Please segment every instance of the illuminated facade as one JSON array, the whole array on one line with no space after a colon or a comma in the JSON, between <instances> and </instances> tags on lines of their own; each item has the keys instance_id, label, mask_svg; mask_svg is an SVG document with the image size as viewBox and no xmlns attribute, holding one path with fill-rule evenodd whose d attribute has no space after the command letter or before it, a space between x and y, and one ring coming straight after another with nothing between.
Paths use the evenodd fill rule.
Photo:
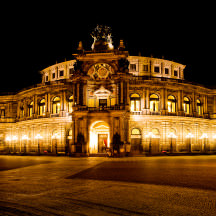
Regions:
<instances>
[{"instance_id":1,"label":"illuminated facade","mask_svg":"<svg viewBox=\"0 0 216 216\"><path fill-rule=\"evenodd\" d=\"M119 152L129 152L133 155L146 153L159 154L164 151L172 153L216 153L216 90L189 83L184 80L184 65L172 61L150 57L129 56L122 41L117 49L113 48L110 34L107 29L101 33L97 28L93 35L94 41L91 51L84 51L80 41L77 54L73 55L76 59L56 64L42 70L42 82L34 87L23 90L15 94L0 96L0 153L59 154L102 154L119 144Z\"/></svg>"}]
</instances>

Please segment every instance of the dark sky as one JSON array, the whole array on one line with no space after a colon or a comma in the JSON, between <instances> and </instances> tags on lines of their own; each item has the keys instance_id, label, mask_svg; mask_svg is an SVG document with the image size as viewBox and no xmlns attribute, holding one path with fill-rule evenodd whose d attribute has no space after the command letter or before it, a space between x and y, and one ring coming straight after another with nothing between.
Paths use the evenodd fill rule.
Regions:
<instances>
[{"instance_id":1,"label":"dark sky","mask_svg":"<svg viewBox=\"0 0 216 216\"><path fill-rule=\"evenodd\" d=\"M202 2L188 5L182 1L175 1L175 4L171 3L158 3L155 1L148 3L144 2L140 5L141 2L122 2L117 5L112 1L101 3L96 1L86 3L76 4L72 2L69 4L65 2L61 4L57 3L53 3L48 6L40 3L29 5L19 3L11 5L9 4L3 9L5 13L1 19L1 31L2 41L1 52L3 56L1 59L1 69L0 92L16 91L40 82L40 76L39 71L58 62L72 59L72 54L75 53L79 41L83 41L85 50L90 50L92 39L89 33L99 24L104 24L112 27L114 46L117 47L120 39L124 40L126 47L130 55L138 55L139 51L144 56L152 56L175 61L186 65L185 74L185 79L207 85L215 86L215 69L214 65L215 59L215 19L213 9L214 5L206 5Z\"/></svg>"}]
</instances>

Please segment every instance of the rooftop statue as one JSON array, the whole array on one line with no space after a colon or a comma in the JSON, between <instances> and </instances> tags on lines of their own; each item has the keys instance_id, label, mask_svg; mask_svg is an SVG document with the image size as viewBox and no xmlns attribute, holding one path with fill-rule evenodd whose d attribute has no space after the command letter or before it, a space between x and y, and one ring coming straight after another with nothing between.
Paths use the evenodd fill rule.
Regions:
<instances>
[{"instance_id":1,"label":"rooftop statue","mask_svg":"<svg viewBox=\"0 0 216 216\"><path fill-rule=\"evenodd\" d=\"M111 28L107 26L101 25L97 25L95 29L92 31L91 35L94 40L93 44L92 45L92 50L98 51L107 50L112 50L114 48L112 44L111 32Z\"/></svg>"}]
</instances>

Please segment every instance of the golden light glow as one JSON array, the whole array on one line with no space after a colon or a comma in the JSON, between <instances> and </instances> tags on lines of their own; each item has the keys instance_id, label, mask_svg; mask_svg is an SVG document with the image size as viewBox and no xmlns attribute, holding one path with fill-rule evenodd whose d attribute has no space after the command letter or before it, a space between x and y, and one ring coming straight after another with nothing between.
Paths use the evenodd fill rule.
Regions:
<instances>
[{"instance_id":1,"label":"golden light glow","mask_svg":"<svg viewBox=\"0 0 216 216\"><path fill-rule=\"evenodd\" d=\"M7 136L6 139L6 141L11 141L11 137L9 136Z\"/></svg>"},{"instance_id":2,"label":"golden light glow","mask_svg":"<svg viewBox=\"0 0 216 216\"><path fill-rule=\"evenodd\" d=\"M168 135L169 138L177 138L177 137L174 132L170 132Z\"/></svg>"},{"instance_id":3,"label":"golden light glow","mask_svg":"<svg viewBox=\"0 0 216 216\"><path fill-rule=\"evenodd\" d=\"M52 137L52 139L60 139L62 137L58 134L53 134Z\"/></svg>"},{"instance_id":4,"label":"golden light glow","mask_svg":"<svg viewBox=\"0 0 216 216\"><path fill-rule=\"evenodd\" d=\"M99 134L107 134L107 148L111 147L110 146L110 133L109 126L106 122L102 121L97 121L92 124L90 128L90 138L89 149L90 153L98 153L98 138Z\"/></svg>"},{"instance_id":5,"label":"golden light glow","mask_svg":"<svg viewBox=\"0 0 216 216\"><path fill-rule=\"evenodd\" d=\"M18 139L17 136L12 136L12 140L17 140Z\"/></svg>"},{"instance_id":6,"label":"golden light glow","mask_svg":"<svg viewBox=\"0 0 216 216\"><path fill-rule=\"evenodd\" d=\"M156 135L152 132L150 132L146 135L144 136L147 138L156 138Z\"/></svg>"},{"instance_id":7,"label":"golden light glow","mask_svg":"<svg viewBox=\"0 0 216 216\"><path fill-rule=\"evenodd\" d=\"M43 137L39 134L38 133L35 137L35 139L42 139Z\"/></svg>"},{"instance_id":8,"label":"golden light glow","mask_svg":"<svg viewBox=\"0 0 216 216\"><path fill-rule=\"evenodd\" d=\"M186 136L186 138L193 138L195 136L191 133L188 133Z\"/></svg>"},{"instance_id":9,"label":"golden light glow","mask_svg":"<svg viewBox=\"0 0 216 216\"><path fill-rule=\"evenodd\" d=\"M208 138L208 135L205 133L204 132L200 138L201 139Z\"/></svg>"},{"instance_id":10,"label":"golden light glow","mask_svg":"<svg viewBox=\"0 0 216 216\"><path fill-rule=\"evenodd\" d=\"M28 140L29 139L27 135L23 135L22 138L22 140Z\"/></svg>"}]
</instances>

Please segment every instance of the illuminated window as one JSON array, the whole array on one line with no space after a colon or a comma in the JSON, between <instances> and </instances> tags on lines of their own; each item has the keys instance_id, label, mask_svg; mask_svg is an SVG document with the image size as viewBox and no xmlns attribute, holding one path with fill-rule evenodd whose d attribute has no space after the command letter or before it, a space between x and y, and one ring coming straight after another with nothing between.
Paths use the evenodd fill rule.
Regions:
<instances>
[{"instance_id":1,"label":"illuminated window","mask_svg":"<svg viewBox=\"0 0 216 216\"><path fill-rule=\"evenodd\" d=\"M141 133L139 129L135 128L133 130L132 128L131 134L134 135L141 135Z\"/></svg>"},{"instance_id":2,"label":"illuminated window","mask_svg":"<svg viewBox=\"0 0 216 216\"><path fill-rule=\"evenodd\" d=\"M168 112L176 112L176 101L175 97L170 95L169 97L168 95L168 100L167 104L168 108Z\"/></svg>"},{"instance_id":3,"label":"illuminated window","mask_svg":"<svg viewBox=\"0 0 216 216\"><path fill-rule=\"evenodd\" d=\"M136 64L130 64L130 71L136 71Z\"/></svg>"},{"instance_id":4,"label":"illuminated window","mask_svg":"<svg viewBox=\"0 0 216 216\"><path fill-rule=\"evenodd\" d=\"M41 100L40 101L38 105L39 105L39 115L45 115L45 99L43 99Z\"/></svg>"},{"instance_id":5,"label":"illuminated window","mask_svg":"<svg viewBox=\"0 0 216 216\"><path fill-rule=\"evenodd\" d=\"M159 98L156 94L152 94L151 96L150 94L150 111L153 112L158 112L159 110Z\"/></svg>"},{"instance_id":6,"label":"illuminated window","mask_svg":"<svg viewBox=\"0 0 216 216\"><path fill-rule=\"evenodd\" d=\"M130 96L131 106L131 111L141 111L140 102L140 96L137 94L133 94Z\"/></svg>"},{"instance_id":7,"label":"illuminated window","mask_svg":"<svg viewBox=\"0 0 216 216\"><path fill-rule=\"evenodd\" d=\"M200 115L202 115L202 107L201 102L198 98L197 101L197 113Z\"/></svg>"},{"instance_id":8,"label":"illuminated window","mask_svg":"<svg viewBox=\"0 0 216 216\"><path fill-rule=\"evenodd\" d=\"M190 102L189 98L185 97L184 98L183 109L185 113L186 114L190 114Z\"/></svg>"},{"instance_id":9,"label":"illuminated window","mask_svg":"<svg viewBox=\"0 0 216 216\"><path fill-rule=\"evenodd\" d=\"M143 65L143 71L148 71L148 65Z\"/></svg>"},{"instance_id":10,"label":"illuminated window","mask_svg":"<svg viewBox=\"0 0 216 216\"><path fill-rule=\"evenodd\" d=\"M3 118L5 117L5 109L1 109L0 112L1 110L0 114L2 119Z\"/></svg>"},{"instance_id":11,"label":"illuminated window","mask_svg":"<svg viewBox=\"0 0 216 216\"><path fill-rule=\"evenodd\" d=\"M21 105L20 110L20 117L23 118L24 116L24 107L25 106Z\"/></svg>"},{"instance_id":12,"label":"illuminated window","mask_svg":"<svg viewBox=\"0 0 216 216\"><path fill-rule=\"evenodd\" d=\"M54 114L58 114L60 111L60 98L59 97L55 97L53 100L52 109L52 113Z\"/></svg>"},{"instance_id":13,"label":"illuminated window","mask_svg":"<svg viewBox=\"0 0 216 216\"><path fill-rule=\"evenodd\" d=\"M73 95L69 97L68 104L68 111L70 114L73 110L72 105L73 107Z\"/></svg>"},{"instance_id":14,"label":"illuminated window","mask_svg":"<svg viewBox=\"0 0 216 216\"><path fill-rule=\"evenodd\" d=\"M178 76L178 71L176 70L174 70L174 76Z\"/></svg>"},{"instance_id":15,"label":"illuminated window","mask_svg":"<svg viewBox=\"0 0 216 216\"><path fill-rule=\"evenodd\" d=\"M32 117L33 113L33 100L28 106L28 116L31 117Z\"/></svg>"}]
</instances>

